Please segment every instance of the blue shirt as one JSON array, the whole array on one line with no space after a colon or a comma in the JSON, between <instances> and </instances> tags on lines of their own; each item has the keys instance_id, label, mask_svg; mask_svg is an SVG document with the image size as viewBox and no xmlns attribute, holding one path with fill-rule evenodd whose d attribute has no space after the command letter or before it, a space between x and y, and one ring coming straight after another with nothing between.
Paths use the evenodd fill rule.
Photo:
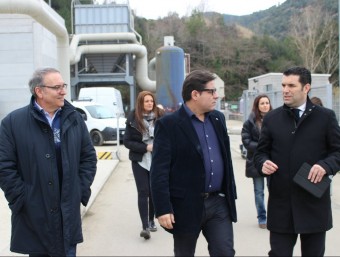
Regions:
<instances>
[{"instance_id":1,"label":"blue shirt","mask_svg":"<svg viewBox=\"0 0 340 257\"><path fill-rule=\"evenodd\" d=\"M205 173L205 192L212 192L221 191L224 173L224 163L220 146L214 127L209 118L209 113L206 113L205 117L203 122L197 118L195 114L184 104L184 107L189 116L197 134L201 147L203 153Z\"/></svg>"},{"instance_id":2,"label":"blue shirt","mask_svg":"<svg viewBox=\"0 0 340 257\"><path fill-rule=\"evenodd\" d=\"M42 114L42 115L48 122L53 132L54 138L54 142L56 146L56 148L60 148L60 142L61 144L60 137L60 122L61 108L58 109L54 114L52 118L50 116L48 112L46 112L35 100L34 104L36 109L37 108Z\"/></svg>"}]
</instances>

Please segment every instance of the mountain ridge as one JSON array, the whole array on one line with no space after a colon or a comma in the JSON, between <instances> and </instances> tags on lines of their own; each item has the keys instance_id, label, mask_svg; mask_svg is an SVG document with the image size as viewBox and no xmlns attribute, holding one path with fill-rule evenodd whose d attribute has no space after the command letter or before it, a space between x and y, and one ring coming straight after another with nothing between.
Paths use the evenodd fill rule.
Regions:
<instances>
[{"instance_id":1,"label":"mountain ridge","mask_svg":"<svg viewBox=\"0 0 340 257\"><path fill-rule=\"evenodd\" d=\"M263 35L270 35L276 38L282 38L288 35L289 29L289 21L293 15L301 13L303 9L307 8L313 5L320 4L322 8L335 15L338 16L338 0L298 0L300 1L292 0L287 0L279 5L275 5L265 10L260 11L247 15L239 16L226 14L222 14L225 25L238 24L251 30L256 34Z\"/></svg>"}]
</instances>

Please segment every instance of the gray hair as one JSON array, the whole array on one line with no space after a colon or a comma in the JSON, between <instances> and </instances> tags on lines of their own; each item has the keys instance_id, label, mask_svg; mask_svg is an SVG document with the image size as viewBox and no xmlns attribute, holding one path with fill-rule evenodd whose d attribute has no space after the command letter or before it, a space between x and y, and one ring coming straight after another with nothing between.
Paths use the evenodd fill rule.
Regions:
<instances>
[{"instance_id":1,"label":"gray hair","mask_svg":"<svg viewBox=\"0 0 340 257\"><path fill-rule=\"evenodd\" d=\"M47 74L52 73L60 73L60 71L54 68L46 67L48 68L40 68L36 70L33 74L31 79L30 79L28 84L29 86L30 91L32 95L36 96L35 89L35 88L43 85L44 79Z\"/></svg>"}]
</instances>

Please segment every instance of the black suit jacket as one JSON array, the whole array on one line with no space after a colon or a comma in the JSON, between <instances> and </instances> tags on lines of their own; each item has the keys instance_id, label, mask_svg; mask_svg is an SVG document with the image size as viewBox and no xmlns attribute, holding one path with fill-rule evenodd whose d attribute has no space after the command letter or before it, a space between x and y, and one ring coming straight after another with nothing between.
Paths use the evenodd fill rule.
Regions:
<instances>
[{"instance_id":1,"label":"black suit jacket","mask_svg":"<svg viewBox=\"0 0 340 257\"><path fill-rule=\"evenodd\" d=\"M151 185L153 200L157 217L169 213L173 213L175 218L174 230L168 231L172 233L188 233L200 231L200 224L202 216L204 200L201 195L205 190L205 174L203 154L199 140L190 118L182 105L179 110L172 114L163 117L156 123L153 150L153 157L151 169ZM236 222L237 218L235 205L236 191L232 162L231 158L229 137L227 132L224 115L218 111L212 111L209 116L214 127L222 150L222 155L224 159L224 184L223 188L229 208L232 221Z\"/></svg>"}]
</instances>

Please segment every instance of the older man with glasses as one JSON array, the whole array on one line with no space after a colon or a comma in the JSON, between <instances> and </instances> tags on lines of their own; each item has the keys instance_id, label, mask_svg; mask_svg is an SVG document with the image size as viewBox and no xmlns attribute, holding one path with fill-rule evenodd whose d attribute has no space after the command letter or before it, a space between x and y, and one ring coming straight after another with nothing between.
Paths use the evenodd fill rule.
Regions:
<instances>
[{"instance_id":1,"label":"older man with glasses","mask_svg":"<svg viewBox=\"0 0 340 257\"><path fill-rule=\"evenodd\" d=\"M44 68L36 70L29 82L29 87L32 94L31 100L29 105L14 111L7 115L2 121L0 129L0 187L4 192L12 213L12 222L11 251L32 256L76 256L76 245L83 241L80 212L80 204L87 205L91 194L90 187L95 177L97 160L96 154L83 118L65 98L67 87L59 71L53 68Z\"/></svg>"}]
</instances>

